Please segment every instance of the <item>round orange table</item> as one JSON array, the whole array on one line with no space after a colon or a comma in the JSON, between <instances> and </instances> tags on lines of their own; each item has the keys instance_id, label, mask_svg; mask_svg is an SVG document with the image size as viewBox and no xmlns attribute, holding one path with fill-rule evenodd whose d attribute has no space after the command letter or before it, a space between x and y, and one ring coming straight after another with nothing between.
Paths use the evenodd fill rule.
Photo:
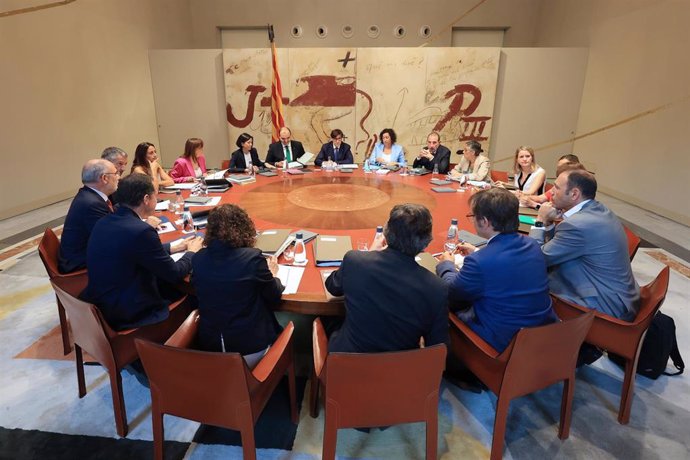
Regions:
<instances>
[{"instance_id":1,"label":"round orange table","mask_svg":"<svg viewBox=\"0 0 690 460\"><path fill-rule=\"evenodd\" d=\"M311 230L321 235L350 235L353 243L362 238L372 242L376 226L385 225L393 205L405 203L423 204L429 208L433 217L433 239L426 251L433 253L442 251L448 226L452 217L458 218L459 227L474 232L472 225L466 216L469 212L468 199L474 191L469 188L461 192L451 193L437 193L432 191L431 174L420 176L401 176L395 171L386 175L366 174L360 169L350 173L317 170L305 174L270 177L257 176L256 182L244 185L237 185L221 195L221 203L232 203L240 205L250 214L258 230L282 228ZM282 305L276 310L319 315L341 315L345 312L342 300L328 300L321 280L320 270L333 270L333 267L315 267L312 241L306 245L309 260L296 294L284 295ZM167 242L179 236L179 232L162 235ZM443 187L459 188L457 182ZM166 213L172 221L175 216ZM200 206L192 210L202 210Z\"/></svg>"}]
</instances>

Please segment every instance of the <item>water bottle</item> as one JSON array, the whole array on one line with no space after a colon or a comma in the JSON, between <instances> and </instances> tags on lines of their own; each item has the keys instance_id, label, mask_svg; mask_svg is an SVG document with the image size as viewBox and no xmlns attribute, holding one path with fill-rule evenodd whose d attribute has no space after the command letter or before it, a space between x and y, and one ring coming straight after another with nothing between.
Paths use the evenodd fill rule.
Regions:
<instances>
[{"instance_id":1,"label":"water bottle","mask_svg":"<svg viewBox=\"0 0 690 460\"><path fill-rule=\"evenodd\" d=\"M283 161L283 165L282 172L283 177L287 177L287 175L288 163L287 158Z\"/></svg>"},{"instance_id":2,"label":"water bottle","mask_svg":"<svg viewBox=\"0 0 690 460\"><path fill-rule=\"evenodd\" d=\"M400 175L403 176L407 176L408 174L408 168L406 160L403 160L400 164Z\"/></svg>"},{"instance_id":3,"label":"water bottle","mask_svg":"<svg viewBox=\"0 0 690 460\"><path fill-rule=\"evenodd\" d=\"M303 239L303 233L296 233L296 239L294 245L294 265L307 265L307 258L305 245Z\"/></svg>"},{"instance_id":4,"label":"water bottle","mask_svg":"<svg viewBox=\"0 0 690 460\"><path fill-rule=\"evenodd\" d=\"M370 163L368 158L365 158L364 162L363 167L365 173L369 173L371 172Z\"/></svg>"},{"instance_id":5,"label":"water bottle","mask_svg":"<svg viewBox=\"0 0 690 460\"><path fill-rule=\"evenodd\" d=\"M377 226L376 231L372 245L372 247L377 247L381 248L385 246L385 238L383 232L383 226Z\"/></svg>"},{"instance_id":6,"label":"water bottle","mask_svg":"<svg viewBox=\"0 0 690 460\"><path fill-rule=\"evenodd\" d=\"M432 173L432 177L437 177L439 173L439 170L437 162L436 164L435 162Z\"/></svg>"},{"instance_id":7,"label":"water bottle","mask_svg":"<svg viewBox=\"0 0 690 460\"><path fill-rule=\"evenodd\" d=\"M451 219L451 224L448 230L445 244L444 249L451 254L455 252L458 242L458 229L457 225L458 221L456 217Z\"/></svg>"},{"instance_id":8,"label":"water bottle","mask_svg":"<svg viewBox=\"0 0 690 460\"><path fill-rule=\"evenodd\" d=\"M181 194L181 190L177 190L176 192L175 205L175 214L181 215L184 211L184 200Z\"/></svg>"}]
</instances>

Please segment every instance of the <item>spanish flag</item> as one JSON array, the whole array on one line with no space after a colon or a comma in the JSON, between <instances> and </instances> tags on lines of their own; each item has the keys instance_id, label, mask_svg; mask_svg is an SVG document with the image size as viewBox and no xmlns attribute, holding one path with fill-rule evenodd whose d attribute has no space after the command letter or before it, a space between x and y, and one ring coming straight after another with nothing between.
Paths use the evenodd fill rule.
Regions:
<instances>
[{"instance_id":1,"label":"spanish flag","mask_svg":"<svg viewBox=\"0 0 690 460\"><path fill-rule=\"evenodd\" d=\"M274 40L274 35L273 26L269 24L268 28L269 40L271 44L273 76L271 88L271 110L272 132L272 142L278 142L280 129L285 125L283 114L282 95L282 89L277 60L276 51Z\"/></svg>"}]
</instances>

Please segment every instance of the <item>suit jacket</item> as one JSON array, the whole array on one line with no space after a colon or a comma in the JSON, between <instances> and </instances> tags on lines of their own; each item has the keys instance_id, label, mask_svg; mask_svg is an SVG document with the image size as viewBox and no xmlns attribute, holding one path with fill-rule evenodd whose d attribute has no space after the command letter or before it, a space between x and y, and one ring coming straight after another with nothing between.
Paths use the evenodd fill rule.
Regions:
<instances>
[{"instance_id":1,"label":"suit jacket","mask_svg":"<svg viewBox=\"0 0 690 460\"><path fill-rule=\"evenodd\" d=\"M615 214L600 202L592 200L584 204L582 209L564 220L553 229L546 231L534 227L529 234L540 242L549 268L549 282L551 292L575 303L599 310L611 316L627 320L633 320L639 308L639 287L634 278L631 268L624 229Z\"/></svg>"},{"instance_id":2,"label":"suit jacket","mask_svg":"<svg viewBox=\"0 0 690 460\"><path fill-rule=\"evenodd\" d=\"M71 204L65 220L58 257L58 267L60 272L67 273L86 267L86 260L87 244L93 228L98 220L112 212L108 206L107 202L91 188L84 186L77 193Z\"/></svg>"},{"instance_id":3,"label":"suit jacket","mask_svg":"<svg viewBox=\"0 0 690 460\"><path fill-rule=\"evenodd\" d=\"M424 158L415 159L413 163L413 168L423 167L428 170L432 170L437 163L439 173L446 174L449 170L451 151L444 146L439 144L432 160Z\"/></svg>"},{"instance_id":4,"label":"suit jacket","mask_svg":"<svg viewBox=\"0 0 690 460\"><path fill-rule=\"evenodd\" d=\"M188 252L176 263L170 258L169 251L162 245L155 229L145 222L131 209L121 205L115 212L99 220L92 231L87 250L87 264L89 272L88 284L81 296L84 300L95 304L101 311L109 325L115 330L119 330L157 323L168 318L168 302L161 296L158 286L158 279L171 283L178 283L190 272L193 253Z\"/></svg>"},{"instance_id":5,"label":"suit jacket","mask_svg":"<svg viewBox=\"0 0 690 460\"><path fill-rule=\"evenodd\" d=\"M365 252L353 251L347 252L339 269L331 274L326 281L327 290L334 295L344 295L346 312L344 323L341 329L331 337L328 350L342 352L379 352L404 350L418 348L420 337L424 337L426 346L448 342L448 331L447 288L440 279L417 263L414 258L391 248L380 251Z\"/></svg>"},{"instance_id":6,"label":"suit jacket","mask_svg":"<svg viewBox=\"0 0 690 460\"><path fill-rule=\"evenodd\" d=\"M471 170L470 171L469 161L465 159L464 155L462 155L459 163L455 166L454 170L461 173L467 174L468 181L469 180L490 182L490 160L485 156L480 154L477 157Z\"/></svg>"},{"instance_id":7,"label":"suit jacket","mask_svg":"<svg viewBox=\"0 0 690 460\"><path fill-rule=\"evenodd\" d=\"M244 355L257 352L266 348L273 343L281 330L271 308L280 303L283 287L279 279L273 277L260 250L255 248L232 248L223 242L214 239L208 246L197 253L192 261L193 271L192 280L199 302L200 317L199 330L199 343L202 349L209 351L222 351L220 335L222 334L226 352L238 352Z\"/></svg>"},{"instance_id":8,"label":"suit jacket","mask_svg":"<svg viewBox=\"0 0 690 460\"><path fill-rule=\"evenodd\" d=\"M284 147L280 141L269 145L267 156L265 162L273 165L277 162L285 160ZM300 142L292 140L290 143L290 150L292 153L292 161L295 161L301 156L305 153L303 146Z\"/></svg>"},{"instance_id":9,"label":"suit jacket","mask_svg":"<svg viewBox=\"0 0 690 460\"><path fill-rule=\"evenodd\" d=\"M174 165L169 174L173 179L175 183L187 182L186 181L188 177L196 177L196 176L191 158L179 157L175 160ZM197 157L198 163L204 175L207 170L206 168L205 157L202 155Z\"/></svg>"},{"instance_id":10,"label":"suit jacket","mask_svg":"<svg viewBox=\"0 0 690 460\"><path fill-rule=\"evenodd\" d=\"M537 326L556 321L556 317L552 309L549 291L546 263L538 244L531 238L515 233L495 235L485 247L466 257L461 270L456 272L453 262L445 261L437 265L437 273L448 284L451 307L455 304L471 304L474 311L474 318L467 322L468 326L499 352L503 351L520 328Z\"/></svg>"},{"instance_id":11,"label":"suit jacket","mask_svg":"<svg viewBox=\"0 0 690 460\"><path fill-rule=\"evenodd\" d=\"M314 162L316 166L322 166L323 161L327 161L329 157L338 164L352 164L354 161L350 145L344 142L339 146L337 158L334 152L334 145L331 141L323 145Z\"/></svg>"},{"instance_id":12,"label":"suit jacket","mask_svg":"<svg viewBox=\"0 0 690 460\"><path fill-rule=\"evenodd\" d=\"M230 172L244 172L247 168L245 159L244 154L241 148L232 153L229 166ZM259 159L257 150L253 147L250 151L252 164L256 166L262 168L266 165Z\"/></svg>"}]
</instances>

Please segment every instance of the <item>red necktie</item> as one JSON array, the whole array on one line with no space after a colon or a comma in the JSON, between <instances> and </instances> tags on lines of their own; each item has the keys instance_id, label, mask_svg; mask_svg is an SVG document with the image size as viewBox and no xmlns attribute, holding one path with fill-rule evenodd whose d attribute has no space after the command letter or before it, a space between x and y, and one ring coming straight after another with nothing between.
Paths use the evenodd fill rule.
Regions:
<instances>
[{"instance_id":1,"label":"red necktie","mask_svg":"<svg viewBox=\"0 0 690 460\"><path fill-rule=\"evenodd\" d=\"M107 201L107 205L111 213L115 211L114 210L112 202L109 198Z\"/></svg>"}]
</instances>

